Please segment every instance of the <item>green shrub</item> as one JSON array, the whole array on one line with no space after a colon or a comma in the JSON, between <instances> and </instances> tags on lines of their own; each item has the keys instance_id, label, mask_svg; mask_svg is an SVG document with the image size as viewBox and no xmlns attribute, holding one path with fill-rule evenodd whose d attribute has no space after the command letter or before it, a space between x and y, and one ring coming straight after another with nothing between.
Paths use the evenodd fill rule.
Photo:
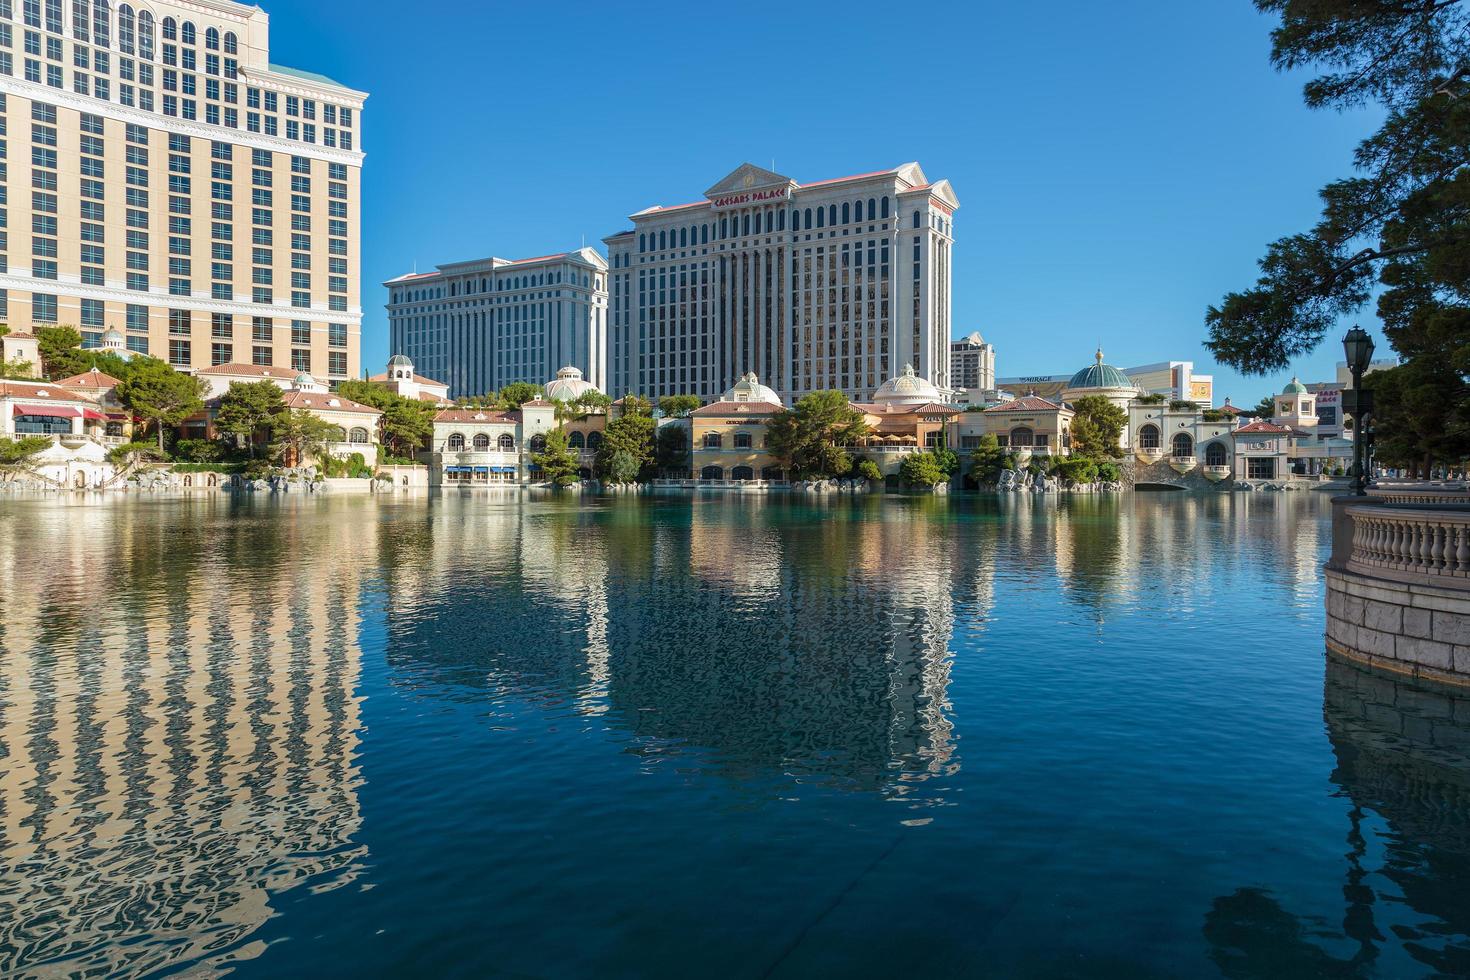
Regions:
<instances>
[{"instance_id":1,"label":"green shrub","mask_svg":"<svg viewBox=\"0 0 1470 980\"><path fill-rule=\"evenodd\" d=\"M1114 483L1119 482L1122 476L1120 466L1116 463L1108 461L1104 461L1097 465L1096 474L1096 479L1101 482Z\"/></svg>"},{"instance_id":2,"label":"green shrub","mask_svg":"<svg viewBox=\"0 0 1470 980\"><path fill-rule=\"evenodd\" d=\"M1074 484L1090 484L1097 481L1099 467L1096 461L1083 457L1077 457L1057 461L1055 471L1058 477Z\"/></svg>"},{"instance_id":3,"label":"green shrub","mask_svg":"<svg viewBox=\"0 0 1470 980\"><path fill-rule=\"evenodd\" d=\"M208 463L220 461L225 455L223 448L216 442L200 439L180 439L173 446L172 455L176 460L186 463Z\"/></svg>"},{"instance_id":4,"label":"green shrub","mask_svg":"<svg viewBox=\"0 0 1470 980\"><path fill-rule=\"evenodd\" d=\"M905 457L900 468L900 474L905 483L913 487L924 487L931 488L947 481L948 477L934 453L930 452L918 452Z\"/></svg>"},{"instance_id":5,"label":"green shrub","mask_svg":"<svg viewBox=\"0 0 1470 980\"><path fill-rule=\"evenodd\" d=\"M173 473L214 473L229 474L245 472L246 464L242 463L235 463L206 462L202 463L177 463L172 466Z\"/></svg>"},{"instance_id":6,"label":"green shrub","mask_svg":"<svg viewBox=\"0 0 1470 980\"><path fill-rule=\"evenodd\" d=\"M868 459L862 459L855 462L852 474L856 477L871 482L877 482L882 480L882 473L875 461Z\"/></svg>"}]
</instances>

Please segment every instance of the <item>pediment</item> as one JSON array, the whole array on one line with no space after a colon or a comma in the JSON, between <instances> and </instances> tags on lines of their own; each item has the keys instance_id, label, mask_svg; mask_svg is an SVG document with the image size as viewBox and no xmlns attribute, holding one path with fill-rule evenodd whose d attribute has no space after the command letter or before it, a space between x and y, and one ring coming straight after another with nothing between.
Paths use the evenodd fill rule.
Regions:
<instances>
[{"instance_id":1,"label":"pediment","mask_svg":"<svg viewBox=\"0 0 1470 980\"><path fill-rule=\"evenodd\" d=\"M744 163L705 192L707 197L712 199L766 188L791 186L795 183L791 178L767 169L761 168L749 163Z\"/></svg>"}]
</instances>

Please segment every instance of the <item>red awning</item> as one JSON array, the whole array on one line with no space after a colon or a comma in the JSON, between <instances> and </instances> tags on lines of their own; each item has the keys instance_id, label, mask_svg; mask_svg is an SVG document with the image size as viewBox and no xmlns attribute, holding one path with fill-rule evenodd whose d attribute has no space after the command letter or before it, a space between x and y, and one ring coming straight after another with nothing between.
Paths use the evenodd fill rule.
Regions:
<instances>
[{"instance_id":1,"label":"red awning","mask_svg":"<svg viewBox=\"0 0 1470 980\"><path fill-rule=\"evenodd\" d=\"M59 418L76 418L81 414L77 409L63 406L45 406L16 404L12 413L17 416L39 416Z\"/></svg>"},{"instance_id":2,"label":"red awning","mask_svg":"<svg viewBox=\"0 0 1470 980\"><path fill-rule=\"evenodd\" d=\"M83 419L104 422L108 421L108 416L92 409L82 409Z\"/></svg>"}]
</instances>

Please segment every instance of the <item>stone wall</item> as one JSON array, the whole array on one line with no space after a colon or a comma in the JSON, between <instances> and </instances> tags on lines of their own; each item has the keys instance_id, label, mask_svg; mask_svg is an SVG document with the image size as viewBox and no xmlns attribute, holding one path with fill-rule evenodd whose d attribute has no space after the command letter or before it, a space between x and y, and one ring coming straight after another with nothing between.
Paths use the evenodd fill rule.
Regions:
<instances>
[{"instance_id":1,"label":"stone wall","mask_svg":"<svg viewBox=\"0 0 1470 980\"><path fill-rule=\"evenodd\" d=\"M1329 651L1347 659L1398 674L1470 686L1470 591L1363 576L1347 569L1330 567L1325 570L1327 597L1326 639Z\"/></svg>"}]
</instances>

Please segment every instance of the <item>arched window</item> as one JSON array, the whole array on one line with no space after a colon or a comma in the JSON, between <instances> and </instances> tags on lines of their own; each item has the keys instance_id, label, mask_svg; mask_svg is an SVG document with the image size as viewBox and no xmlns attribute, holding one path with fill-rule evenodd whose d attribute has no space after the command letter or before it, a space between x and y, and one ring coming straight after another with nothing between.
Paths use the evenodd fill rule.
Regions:
<instances>
[{"instance_id":1,"label":"arched window","mask_svg":"<svg viewBox=\"0 0 1470 980\"><path fill-rule=\"evenodd\" d=\"M778 466L767 466L762 469L761 475L761 479L767 481L780 481L784 479L784 471Z\"/></svg>"},{"instance_id":2,"label":"arched window","mask_svg":"<svg viewBox=\"0 0 1470 980\"><path fill-rule=\"evenodd\" d=\"M728 218L721 218L719 235L720 239L729 238Z\"/></svg>"},{"instance_id":3,"label":"arched window","mask_svg":"<svg viewBox=\"0 0 1470 980\"><path fill-rule=\"evenodd\" d=\"M813 226L812 221L813 223L812 209L810 208L805 209L804 224L805 229L810 230Z\"/></svg>"},{"instance_id":4,"label":"arched window","mask_svg":"<svg viewBox=\"0 0 1470 980\"><path fill-rule=\"evenodd\" d=\"M224 52L228 55L234 55L238 54L238 47L237 36L232 32L226 32L224 35Z\"/></svg>"},{"instance_id":5,"label":"arched window","mask_svg":"<svg viewBox=\"0 0 1470 980\"><path fill-rule=\"evenodd\" d=\"M880 215L881 219L885 220L889 218L889 199L885 196L880 199Z\"/></svg>"},{"instance_id":6,"label":"arched window","mask_svg":"<svg viewBox=\"0 0 1470 980\"><path fill-rule=\"evenodd\" d=\"M472 445L475 451L481 452L488 451L490 446L490 439L487 433L479 433L474 436Z\"/></svg>"},{"instance_id":7,"label":"arched window","mask_svg":"<svg viewBox=\"0 0 1470 980\"><path fill-rule=\"evenodd\" d=\"M921 227L921 213L917 210L913 212L913 228L917 229Z\"/></svg>"},{"instance_id":8,"label":"arched window","mask_svg":"<svg viewBox=\"0 0 1470 980\"><path fill-rule=\"evenodd\" d=\"M737 481L748 481L754 479L753 469L749 466L737 466L731 470L731 479Z\"/></svg>"},{"instance_id":9,"label":"arched window","mask_svg":"<svg viewBox=\"0 0 1470 980\"><path fill-rule=\"evenodd\" d=\"M138 55L145 60L152 60L154 56L155 43L154 20L153 16L148 10L141 10L138 15Z\"/></svg>"},{"instance_id":10,"label":"arched window","mask_svg":"<svg viewBox=\"0 0 1470 980\"><path fill-rule=\"evenodd\" d=\"M172 17L165 17L162 23L162 35L165 40L177 40L178 33L176 20Z\"/></svg>"},{"instance_id":11,"label":"arched window","mask_svg":"<svg viewBox=\"0 0 1470 980\"><path fill-rule=\"evenodd\" d=\"M646 251L646 234L640 232L639 239L639 252L642 253Z\"/></svg>"},{"instance_id":12,"label":"arched window","mask_svg":"<svg viewBox=\"0 0 1470 980\"><path fill-rule=\"evenodd\" d=\"M816 228L822 228L825 226L825 209L820 207L816 208Z\"/></svg>"},{"instance_id":13,"label":"arched window","mask_svg":"<svg viewBox=\"0 0 1470 980\"><path fill-rule=\"evenodd\" d=\"M206 30L205 37L205 45L208 50L219 50L220 46L220 35L218 29L211 27Z\"/></svg>"},{"instance_id":14,"label":"arched window","mask_svg":"<svg viewBox=\"0 0 1470 980\"><path fill-rule=\"evenodd\" d=\"M1227 465L1227 452L1223 443L1217 441L1211 443L1206 447L1205 454L1205 461L1207 466L1216 467L1223 467Z\"/></svg>"},{"instance_id":15,"label":"arched window","mask_svg":"<svg viewBox=\"0 0 1470 980\"><path fill-rule=\"evenodd\" d=\"M720 434L716 432L707 432L703 438L703 446L707 449L718 449L722 447L722 438Z\"/></svg>"},{"instance_id":16,"label":"arched window","mask_svg":"<svg viewBox=\"0 0 1470 980\"><path fill-rule=\"evenodd\" d=\"M744 235L748 237L751 233L751 215L747 212L743 217L742 226Z\"/></svg>"},{"instance_id":17,"label":"arched window","mask_svg":"<svg viewBox=\"0 0 1470 980\"><path fill-rule=\"evenodd\" d=\"M1172 440L1172 456L1175 458L1191 458L1193 455L1193 440L1187 433L1177 433Z\"/></svg>"},{"instance_id":18,"label":"arched window","mask_svg":"<svg viewBox=\"0 0 1470 980\"><path fill-rule=\"evenodd\" d=\"M718 466L711 465L704 467L701 471L701 480L723 480L723 469Z\"/></svg>"},{"instance_id":19,"label":"arched window","mask_svg":"<svg viewBox=\"0 0 1470 980\"><path fill-rule=\"evenodd\" d=\"M125 54L135 54L135 28L134 9L128 4L122 4L118 9L118 49Z\"/></svg>"},{"instance_id":20,"label":"arched window","mask_svg":"<svg viewBox=\"0 0 1470 980\"><path fill-rule=\"evenodd\" d=\"M465 438L463 434L459 433L453 433L448 438L446 445L448 451L453 452L459 452L465 450Z\"/></svg>"},{"instance_id":21,"label":"arched window","mask_svg":"<svg viewBox=\"0 0 1470 980\"><path fill-rule=\"evenodd\" d=\"M829 224L834 226L837 225L837 204L833 204L829 206L829 211L828 220Z\"/></svg>"},{"instance_id":22,"label":"arched window","mask_svg":"<svg viewBox=\"0 0 1470 980\"><path fill-rule=\"evenodd\" d=\"M532 436L530 443L530 448L533 453L545 452L546 444L546 440L544 434L537 434Z\"/></svg>"},{"instance_id":23,"label":"arched window","mask_svg":"<svg viewBox=\"0 0 1470 980\"><path fill-rule=\"evenodd\" d=\"M344 443L348 441L348 435L344 428L338 426L331 429L329 441L339 443Z\"/></svg>"},{"instance_id":24,"label":"arched window","mask_svg":"<svg viewBox=\"0 0 1470 980\"><path fill-rule=\"evenodd\" d=\"M774 230L773 221L774 223L774 216L773 212L768 210L765 214L765 232L769 234Z\"/></svg>"},{"instance_id":25,"label":"arched window","mask_svg":"<svg viewBox=\"0 0 1470 980\"><path fill-rule=\"evenodd\" d=\"M515 442L514 437L509 434L500 434L498 441L498 447L500 451L505 452L514 451L515 447Z\"/></svg>"},{"instance_id":26,"label":"arched window","mask_svg":"<svg viewBox=\"0 0 1470 980\"><path fill-rule=\"evenodd\" d=\"M870 198L867 203L867 220L872 221L876 220L876 199Z\"/></svg>"},{"instance_id":27,"label":"arched window","mask_svg":"<svg viewBox=\"0 0 1470 980\"><path fill-rule=\"evenodd\" d=\"M1028 447L1032 446L1035 439L1033 430L1028 427L1022 426L1010 430L1010 445L1013 447Z\"/></svg>"},{"instance_id":28,"label":"arched window","mask_svg":"<svg viewBox=\"0 0 1470 980\"><path fill-rule=\"evenodd\" d=\"M100 47L106 47L110 45L111 37L111 11L110 0L93 0L93 43Z\"/></svg>"},{"instance_id":29,"label":"arched window","mask_svg":"<svg viewBox=\"0 0 1470 980\"><path fill-rule=\"evenodd\" d=\"M180 35L181 44L190 45L195 45L197 41L195 26L190 21L184 21L181 26Z\"/></svg>"},{"instance_id":30,"label":"arched window","mask_svg":"<svg viewBox=\"0 0 1470 980\"><path fill-rule=\"evenodd\" d=\"M850 205L848 202L844 202L842 206L842 224L845 225L851 223L851 216Z\"/></svg>"},{"instance_id":31,"label":"arched window","mask_svg":"<svg viewBox=\"0 0 1470 980\"><path fill-rule=\"evenodd\" d=\"M679 230L680 242L680 247L688 247L688 233L687 229L682 228Z\"/></svg>"},{"instance_id":32,"label":"arched window","mask_svg":"<svg viewBox=\"0 0 1470 980\"><path fill-rule=\"evenodd\" d=\"M585 448L585 438L583 433L579 432L573 432L569 435L568 442L569 449L570 448L579 450Z\"/></svg>"},{"instance_id":33,"label":"arched window","mask_svg":"<svg viewBox=\"0 0 1470 980\"><path fill-rule=\"evenodd\" d=\"M777 213L777 231L785 231L785 217L786 211L783 209Z\"/></svg>"},{"instance_id":34,"label":"arched window","mask_svg":"<svg viewBox=\"0 0 1470 980\"><path fill-rule=\"evenodd\" d=\"M603 434L597 431L593 431L587 435L586 445L588 449L595 451L602 447L604 440Z\"/></svg>"},{"instance_id":35,"label":"arched window","mask_svg":"<svg viewBox=\"0 0 1470 980\"><path fill-rule=\"evenodd\" d=\"M1147 424L1138 429L1138 440L1139 448L1146 450L1155 450L1160 448L1160 431L1155 425Z\"/></svg>"},{"instance_id":36,"label":"arched window","mask_svg":"<svg viewBox=\"0 0 1470 980\"><path fill-rule=\"evenodd\" d=\"M357 444L365 444L369 443L369 434L367 429L362 427L353 427L349 433L349 442Z\"/></svg>"}]
</instances>

